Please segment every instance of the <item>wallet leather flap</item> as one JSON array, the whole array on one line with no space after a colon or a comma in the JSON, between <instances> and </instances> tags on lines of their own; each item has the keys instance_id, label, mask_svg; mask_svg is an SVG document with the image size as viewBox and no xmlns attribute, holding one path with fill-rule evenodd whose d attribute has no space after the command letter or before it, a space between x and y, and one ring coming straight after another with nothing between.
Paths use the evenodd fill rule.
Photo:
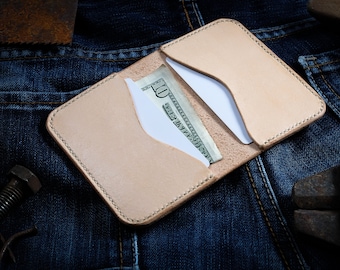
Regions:
<instances>
[{"instance_id":1,"label":"wallet leather flap","mask_svg":"<svg viewBox=\"0 0 340 270\"><path fill-rule=\"evenodd\" d=\"M135 225L143 225L148 224L162 217L193 196L225 175L259 154L265 149L322 116L325 110L325 104L321 99L302 79L241 25L237 21L223 19L214 22L168 44L118 73L108 77L53 111L48 117L47 128L50 133L104 200L123 222ZM250 135L254 142L249 144L244 144L232 133L230 129L175 71L168 66L170 71L188 99L218 148L223 158L207 167L199 160L167 143L162 142L149 135L143 128L142 118L138 118L138 107L128 85L130 80L137 81L152 73L162 65L167 65L166 56L194 70L211 77L225 85L230 91Z\"/></svg>"},{"instance_id":2,"label":"wallet leather flap","mask_svg":"<svg viewBox=\"0 0 340 270\"><path fill-rule=\"evenodd\" d=\"M181 151L173 147L158 141L149 136L140 125L127 84L122 77L116 74L108 77L95 85L57 109L50 114L47 123L47 128L52 135L102 197L120 218L127 223L140 225L149 223L159 218L167 213L191 196L216 180L210 170L201 162Z\"/></svg>"},{"instance_id":3,"label":"wallet leather flap","mask_svg":"<svg viewBox=\"0 0 340 270\"><path fill-rule=\"evenodd\" d=\"M169 67L174 77L193 107L216 144L223 158L220 161L210 164L209 168L218 179L219 179L238 167L260 154L261 151L256 143L246 144L242 143L237 137L233 135L229 128L221 121L205 102L200 99L190 86L183 81L180 76ZM118 73L124 78L130 78L137 81L151 73L162 65L167 65L167 63L163 53L158 50L150 54Z\"/></svg>"},{"instance_id":4,"label":"wallet leather flap","mask_svg":"<svg viewBox=\"0 0 340 270\"><path fill-rule=\"evenodd\" d=\"M249 134L260 148L265 149L314 121L323 115L326 108L323 101L308 84L303 81L296 73L237 21L226 19L220 19L161 47L161 51L174 60L188 67L211 77L225 85L233 97Z\"/></svg>"}]
</instances>

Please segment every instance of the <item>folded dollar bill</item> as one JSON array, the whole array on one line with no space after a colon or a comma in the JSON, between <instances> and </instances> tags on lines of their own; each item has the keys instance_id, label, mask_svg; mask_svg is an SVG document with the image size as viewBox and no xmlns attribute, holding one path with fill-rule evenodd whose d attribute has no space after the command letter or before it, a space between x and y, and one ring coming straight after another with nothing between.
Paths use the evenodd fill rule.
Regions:
<instances>
[{"instance_id":1,"label":"folded dollar bill","mask_svg":"<svg viewBox=\"0 0 340 270\"><path fill-rule=\"evenodd\" d=\"M215 143L183 92L173 76L166 66L163 65L152 73L138 81L136 83L141 90L147 95L160 110L160 113L165 113L169 119L208 160L211 164L223 158Z\"/></svg>"}]
</instances>

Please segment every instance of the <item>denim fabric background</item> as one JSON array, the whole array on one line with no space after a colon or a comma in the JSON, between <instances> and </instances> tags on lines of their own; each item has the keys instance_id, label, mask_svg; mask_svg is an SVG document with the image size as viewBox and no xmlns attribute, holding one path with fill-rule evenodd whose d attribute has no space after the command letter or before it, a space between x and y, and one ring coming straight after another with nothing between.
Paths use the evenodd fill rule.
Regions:
<instances>
[{"instance_id":1,"label":"denim fabric background","mask_svg":"<svg viewBox=\"0 0 340 270\"><path fill-rule=\"evenodd\" d=\"M336 165L340 164L340 35L321 24L309 15L306 9L306 1L300 0L215 0L99 1L79 0L73 45L68 46L46 45L0 45L0 183L2 187L7 182L6 173L15 164L25 165L38 175L43 184L42 190L9 215L1 225L0 231L6 238L19 231L36 225L39 231L37 236L20 240L11 246L18 263L2 264L3 269L338 269L340 264L339 248L298 233L294 229L291 191L294 184L298 180ZM128 227L120 223L47 133L45 126L45 120L50 111L104 77L126 67L155 50L161 45L190 31L221 17L232 18L240 21L296 71L319 93L328 105L325 116L305 129L267 151L221 180L169 215L148 227L142 228Z\"/></svg>"}]
</instances>

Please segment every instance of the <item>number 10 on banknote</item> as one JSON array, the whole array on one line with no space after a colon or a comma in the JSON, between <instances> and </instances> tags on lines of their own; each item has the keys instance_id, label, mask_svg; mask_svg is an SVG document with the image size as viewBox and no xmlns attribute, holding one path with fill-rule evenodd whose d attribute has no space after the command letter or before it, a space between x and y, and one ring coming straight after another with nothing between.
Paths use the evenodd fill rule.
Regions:
<instances>
[{"instance_id":1,"label":"number 10 on banknote","mask_svg":"<svg viewBox=\"0 0 340 270\"><path fill-rule=\"evenodd\" d=\"M178 84L166 66L162 65L162 66L149 75L136 82L139 87L153 102L160 110L160 113L165 113L169 119L187 138L208 160L211 164L223 158L213 140L200 119L194 110Z\"/></svg>"}]
</instances>

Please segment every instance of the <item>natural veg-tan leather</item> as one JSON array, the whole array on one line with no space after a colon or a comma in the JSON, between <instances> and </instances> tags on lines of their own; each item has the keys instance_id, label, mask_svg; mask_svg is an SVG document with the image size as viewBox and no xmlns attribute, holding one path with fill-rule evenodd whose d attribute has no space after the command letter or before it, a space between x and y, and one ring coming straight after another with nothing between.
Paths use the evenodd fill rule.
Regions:
<instances>
[{"instance_id":1,"label":"natural veg-tan leather","mask_svg":"<svg viewBox=\"0 0 340 270\"><path fill-rule=\"evenodd\" d=\"M224 158L218 162L211 164L209 168L212 170L214 175L218 178L220 178L259 154L261 151L258 146L254 143L247 145L244 144L239 141L228 128L188 85L174 72L171 73L176 79L183 91L190 101L191 104L207 129ZM166 65L165 57L166 56L159 51L157 51L135 63L128 68L120 72L120 75L126 78L130 78L136 81L151 73L163 64ZM170 67L168 68L172 71Z\"/></svg>"},{"instance_id":2,"label":"natural veg-tan leather","mask_svg":"<svg viewBox=\"0 0 340 270\"><path fill-rule=\"evenodd\" d=\"M237 21L224 19L220 19L210 24L161 47L162 51L175 60L191 68L215 78L226 86L233 96L249 134L260 147L264 149L277 142L307 125L324 114L326 108L323 101L310 86L303 81L298 75Z\"/></svg>"},{"instance_id":3,"label":"natural veg-tan leather","mask_svg":"<svg viewBox=\"0 0 340 270\"><path fill-rule=\"evenodd\" d=\"M55 134L56 138L94 187L121 218L124 222L142 224L164 215L164 208L168 211L199 190L214 179L210 170L201 162L181 151L153 139L142 129L136 114L130 93L124 80L118 75L114 74L58 109L50 116L48 124L50 130Z\"/></svg>"},{"instance_id":4,"label":"natural veg-tan leather","mask_svg":"<svg viewBox=\"0 0 340 270\"><path fill-rule=\"evenodd\" d=\"M47 129L109 206L123 222L135 225L149 224L167 214L200 191L259 154L265 149L302 128L323 115L325 108L324 102L302 79L241 25L237 21L223 19L214 22L166 45L117 74L111 75L55 110L48 116ZM169 68L218 147L223 157L220 161L212 164L207 168L199 161L177 149L151 138L141 127L127 86L123 78L130 78L136 81L151 73L163 64L167 65L165 59L166 55L187 66L215 78L227 86L231 92L254 142L248 145L242 144L213 112L177 74Z\"/></svg>"}]
</instances>

